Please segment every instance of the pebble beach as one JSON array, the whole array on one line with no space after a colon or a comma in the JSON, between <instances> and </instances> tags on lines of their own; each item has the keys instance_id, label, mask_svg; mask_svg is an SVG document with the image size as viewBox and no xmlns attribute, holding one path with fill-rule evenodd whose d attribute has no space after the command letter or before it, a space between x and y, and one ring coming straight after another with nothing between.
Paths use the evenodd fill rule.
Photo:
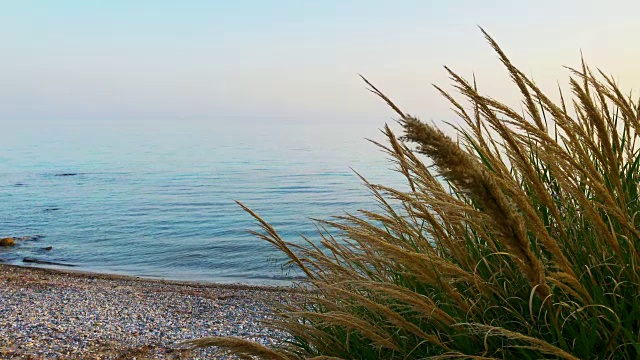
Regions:
<instances>
[{"instance_id":1,"label":"pebble beach","mask_svg":"<svg viewBox=\"0 0 640 360\"><path fill-rule=\"evenodd\" d=\"M212 349L186 350L179 342L205 336L234 336L269 344L286 338L285 334L275 332L264 327L261 322L272 315L272 303L289 301L296 294L287 288L206 284L153 280L131 277L13 266L0 264L0 359L219 359Z\"/></svg>"}]
</instances>

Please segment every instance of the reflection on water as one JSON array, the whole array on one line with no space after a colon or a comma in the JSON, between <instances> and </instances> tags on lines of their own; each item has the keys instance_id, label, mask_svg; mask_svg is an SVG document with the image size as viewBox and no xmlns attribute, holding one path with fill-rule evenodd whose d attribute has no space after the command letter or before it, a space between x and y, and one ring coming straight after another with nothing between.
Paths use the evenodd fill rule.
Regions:
<instances>
[{"instance_id":1,"label":"reflection on water","mask_svg":"<svg viewBox=\"0 0 640 360\"><path fill-rule=\"evenodd\" d=\"M298 241L300 234L313 237L315 228L309 217L321 218L375 206L350 167L375 180L387 183L398 180L385 156L362 137L369 135L356 130L338 131L331 126L295 124L277 127L227 124L223 127L138 128L123 130L83 127L21 129L0 146L0 236L44 235L42 239L20 243L15 249L0 249L0 259L18 264L26 257L78 265L78 269L184 280L276 284L298 275L281 268L282 258L271 246L246 233L247 229L258 229L253 221L233 200L240 200L273 224L287 240ZM52 246L51 252L41 249Z\"/></svg>"}]
</instances>

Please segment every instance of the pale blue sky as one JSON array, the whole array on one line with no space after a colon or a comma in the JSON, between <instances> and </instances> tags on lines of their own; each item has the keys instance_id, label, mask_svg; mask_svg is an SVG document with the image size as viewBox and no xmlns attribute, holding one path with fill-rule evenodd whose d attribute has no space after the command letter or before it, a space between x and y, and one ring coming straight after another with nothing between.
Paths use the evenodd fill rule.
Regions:
<instances>
[{"instance_id":1,"label":"pale blue sky","mask_svg":"<svg viewBox=\"0 0 640 360\"><path fill-rule=\"evenodd\" d=\"M578 65L581 48L587 60L611 73L628 89L640 84L640 47L635 39L640 32L640 1L341 1L337 0L315 1L152 1L134 0L31 1L2 1L0 5L0 124L19 121L88 121L127 122L175 119L215 122L230 118L289 119L304 118L313 121L366 121L375 117L376 128L393 114L367 91L356 74L361 73L380 86L406 110L433 121L450 116L447 107L429 84L449 84L442 65L447 64L468 77L475 71L481 88L498 97L515 100L514 87L509 87L504 73L476 26L481 25L497 39L514 62L552 92L556 81L566 82L567 74L562 65Z\"/></svg>"}]
</instances>

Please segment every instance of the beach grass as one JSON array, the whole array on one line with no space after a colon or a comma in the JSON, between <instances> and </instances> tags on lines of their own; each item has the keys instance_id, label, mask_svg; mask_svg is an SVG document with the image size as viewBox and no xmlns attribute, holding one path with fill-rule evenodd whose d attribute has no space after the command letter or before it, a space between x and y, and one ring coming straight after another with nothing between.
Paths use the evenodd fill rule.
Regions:
<instances>
[{"instance_id":1,"label":"beach grass","mask_svg":"<svg viewBox=\"0 0 640 360\"><path fill-rule=\"evenodd\" d=\"M442 130L404 112L370 82L370 89L396 111L403 134L399 137L386 127L387 144L377 144L390 156L406 179L407 191L363 181L380 206L378 211L365 211L318 222L320 241L309 241L303 247L284 240L267 222L245 207L262 228L254 234L281 250L308 277L297 285L305 294L304 299L281 308L269 325L293 335L286 345L270 348L233 338L206 338L191 342L195 346L219 346L238 355L278 359L415 359L491 358L634 359L640 357L640 223L638 193L640 154L637 142L640 129L640 102L618 86L611 76L582 64L570 71L570 94L559 94L560 101L554 101L510 61L495 40L482 30L522 97L521 108L513 108L479 91L474 80L467 80L448 68L454 92L435 87L449 101L462 126L455 127L456 138L448 137Z\"/></svg>"}]
</instances>

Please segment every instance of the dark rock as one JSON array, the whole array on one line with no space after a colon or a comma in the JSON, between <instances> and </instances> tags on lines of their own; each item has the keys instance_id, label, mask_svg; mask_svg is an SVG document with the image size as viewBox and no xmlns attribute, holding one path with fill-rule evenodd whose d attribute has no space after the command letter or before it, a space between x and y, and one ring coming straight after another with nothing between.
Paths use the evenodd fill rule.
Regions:
<instances>
[{"instance_id":1,"label":"dark rock","mask_svg":"<svg viewBox=\"0 0 640 360\"><path fill-rule=\"evenodd\" d=\"M31 263L49 265L54 265L71 267L75 267L77 265L62 263L54 262L36 259L34 258L23 258L22 262L27 263Z\"/></svg>"},{"instance_id":2,"label":"dark rock","mask_svg":"<svg viewBox=\"0 0 640 360\"><path fill-rule=\"evenodd\" d=\"M49 251L50 251L54 248L52 246L48 246L43 248L42 249L42 250Z\"/></svg>"},{"instance_id":3,"label":"dark rock","mask_svg":"<svg viewBox=\"0 0 640 360\"><path fill-rule=\"evenodd\" d=\"M60 173L58 174L53 175L55 176L62 177L71 176L75 176L79 174L76 173Z\"/></svg>"}]
</instances>

